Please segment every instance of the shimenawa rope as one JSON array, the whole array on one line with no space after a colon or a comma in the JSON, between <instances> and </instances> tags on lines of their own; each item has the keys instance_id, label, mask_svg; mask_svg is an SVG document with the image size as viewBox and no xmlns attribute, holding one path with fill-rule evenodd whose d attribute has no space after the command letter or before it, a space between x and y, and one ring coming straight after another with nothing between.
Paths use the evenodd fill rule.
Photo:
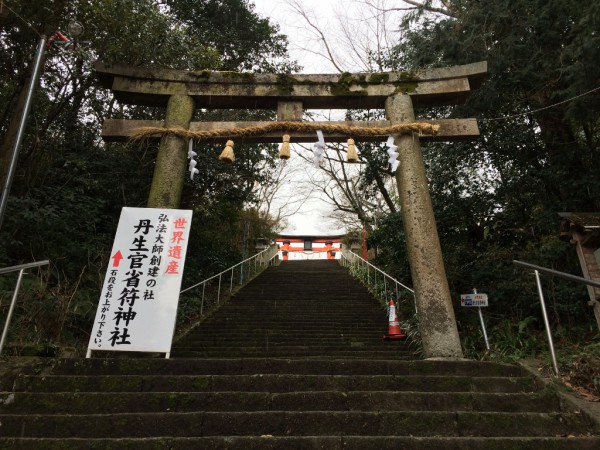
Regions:
<instances>
[{"instance_id":1,"label":"shimenawa rope","mask_svg":"<svg viewBox=\"0 0 600 450\"><path fill-rule=\"evenodd\" d=\"M421 134L434 135L439 131L440 125L425 122L405 123L392 125L387 127L347 126L349 125L285 121L277 121L260 125L247 127L225 128L210 130L192 131L177 127L172 128L154 127L143 127L133 130L131 139L136 140L148 138L152 136L175 136L198 141L217 138L230 138L248 136L256 136L278 131L291 132L308 132L320 130L326 133L338 133L355 137L384 136L392 134Z\"/></svg>"}]
</instances>

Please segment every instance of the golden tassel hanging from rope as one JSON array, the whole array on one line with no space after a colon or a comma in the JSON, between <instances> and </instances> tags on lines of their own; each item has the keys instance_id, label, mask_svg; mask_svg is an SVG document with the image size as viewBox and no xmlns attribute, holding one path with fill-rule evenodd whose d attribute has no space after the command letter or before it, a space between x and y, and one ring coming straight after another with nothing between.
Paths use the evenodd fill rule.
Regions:
<instances>
[{"instance_id":1,"label":"golden tassel hanging from rope","mask_svg":"<svg viewBox=\"0 0 600 450\"><path fill-rule=\"evenodd\" d=\"M280 148L279 154L279 158L283 160L288 160L290 157L290 135L284 133L283 138L283 142Z\"/></svg>"},{"instance_id":2,"label":"golden tassel hanging from rope","mask_svg":"<svg viewBox=\"0 0 600 450\"><path fill-rule=\"evenodd\" d=\"M226 163L232 164L234 162L235 158L234 152L233 150L234 142L231 140L227 140L226 144L224 149L219 157L220 160Z\"/></svg>"},{"instance_id":3,"label":"golden tassel hanging from rope","mask_svg":"<svg viewBox=\"0 0 600 450\"><path fill-rule=\"evenodd\" d=\"M347 142L347 162L352 163L354 163L358 161L358 155L357 153L354 139L350 138Z\"/></svg>"}]
</instances>

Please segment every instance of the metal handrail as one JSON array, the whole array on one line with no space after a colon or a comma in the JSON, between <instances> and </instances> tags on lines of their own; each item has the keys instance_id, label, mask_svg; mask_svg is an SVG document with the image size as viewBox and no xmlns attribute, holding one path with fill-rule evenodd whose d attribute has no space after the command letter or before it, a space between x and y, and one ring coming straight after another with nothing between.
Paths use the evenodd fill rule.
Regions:
<instances>
[{"instance_id":1,"label":"metal handrail","mask_svg":"<svg viewBox=\"0 0 600 450\"><path fill-rule=\"evenodd\" d=\"M578 282L592 286L600 288L600 282L566 273L524 262L516 260L512 261L516 265L536 270L543 273L562 278L568 280Z\"/></svg>"},{"instance_id":2,"label":"metal handrail","mask_svg":"<svg viewBox=\"0 0 600 450\"><path fill-rule=\"evenodd\" d=\"M8 330L16 302L21 283L25 270L32 268L47 265L51 262L48 260L43 260L43 261L2 268L0 270L0 274L10 273L18 270L19 274L5 323L1 339L0 340L0 354L1 356L4 345L8 331Z\"/></svg>"},{"instance_id":3,"label":"metal handrail","mask_svg":"<svg viewBox=\"0 0 600 450\"><path fill-rule=\"evenodd\" d=\"M362 280L365 284L374 294L379 295L377 273L382 274L382 279L386 304L388 300L387 297L388 285L394 285L395 296L397 301L399 300L399 293L398 288L400 287L412 294L415 301L415 312L416 310L416 300L414 294L414 290L389 275L366 260L355 253L344 248L341 253L340 264L346 267L352 268L352 265L362 267L366 267L367 271L366 278ZM371 271L373 272L373 276L371 276Z\"/></svg>"},{"instance_id":4,"label":"metal handrail","mask_svg":"<svg viewBox=\"0 0 600 450\"><path fill-rule=\"evenodd\" d=\"M553 367L556 375L559 375L559 371L555 352L553 340L546 309L540 277L540 272L553 276L556 276L567 280L581 283L600 288L600 282L588 279L562 272L513 259L515 265L531 269L533 269L535 274L538 293L540 300L544 322L552 360Z\"/></svg>"},{"instance_id":5,"label":"metal handrail","mask_svg":"<svg viewBox=\"0 0 600 450\"><path fill-rule=\"evenodd\" d=\"M203 315L206 289L207 284L213 280L218 279L216 304L220 304L223 280L223 275L231 272L229 279L229 295L233 293L234 280L236 270L239 270L239 284L236 280L236 286L241 286L259 272L271 264L278 254L278 248L277 244L272 244L264 250L236 264L225 270L202 281L180 291L180 294L191 290L202 285L202 297L200 311L200 315Z\"/></svg>"}]
</instances>

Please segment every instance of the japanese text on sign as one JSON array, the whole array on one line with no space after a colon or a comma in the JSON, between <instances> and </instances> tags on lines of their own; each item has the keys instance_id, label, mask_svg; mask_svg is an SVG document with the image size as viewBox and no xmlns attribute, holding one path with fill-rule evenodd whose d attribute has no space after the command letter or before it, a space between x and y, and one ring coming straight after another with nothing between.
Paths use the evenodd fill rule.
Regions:
<instances>
[{"instance_id":1,"label":"japanese text on sign","mask_svg":"<svg viewBox=\"0 0 600 450\"><path fill-rule=\"evenodd\" d=\"M118 226L105 281L88 348L92 350L112 350L169 352L171 345L192 215L190 210L168 210L141 208L123 208Z\"/></svg>"},{"instance_id":2,"label":"japanese text on sign","mask_svg":"<svg viewBox=\"0 0 600 450\"><path fill-rule=\"evenodd\" d=\"M461 294L461 306L470 307L488 307L488 298L487 294Z\"/></svg>"}]
</instances>

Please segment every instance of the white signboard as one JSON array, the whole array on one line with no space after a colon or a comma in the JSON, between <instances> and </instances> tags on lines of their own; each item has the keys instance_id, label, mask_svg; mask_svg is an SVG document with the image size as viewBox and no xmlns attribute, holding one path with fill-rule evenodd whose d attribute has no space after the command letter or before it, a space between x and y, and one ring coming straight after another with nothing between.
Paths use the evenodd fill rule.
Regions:
<instances>
[{"instance_id":1,"label":"white signboard","mask_svg":"<svg viewBox=\"0 0 600 450\"><path fill-rule=\"evenodd\" d=\"M88 347L88 354L93 350L157 352L170 353L192 216L191 210L136 208L126 207L122 210L102 292Z\"/></svg>"},{"instance_id":2,"label":"white signboard","mask_svg":"<svg viewBox=\"0 0 600 450\"><path fill-rule=\"evenodd\" d=\"M487 294L461 294L461 306L470 307L488 307L488 298Z\"/></svg>"}]
</instances>

